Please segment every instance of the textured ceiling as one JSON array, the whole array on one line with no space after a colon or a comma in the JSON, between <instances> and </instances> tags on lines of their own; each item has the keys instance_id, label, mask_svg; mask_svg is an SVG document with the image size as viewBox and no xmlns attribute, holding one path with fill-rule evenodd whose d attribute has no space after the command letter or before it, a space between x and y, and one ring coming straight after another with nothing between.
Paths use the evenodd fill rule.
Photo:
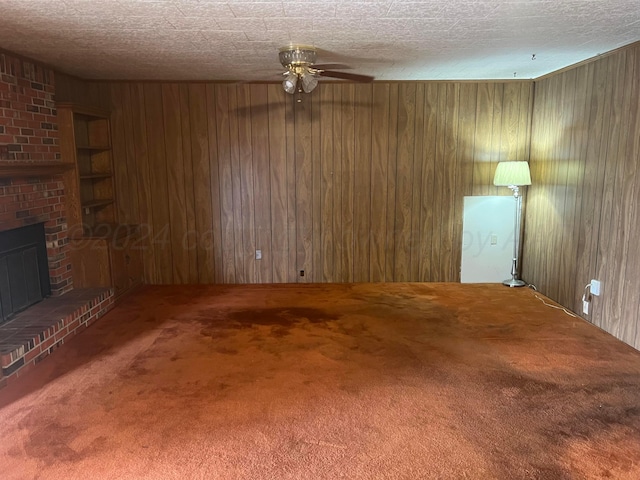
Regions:
<instances>
[{"instance_id":1,"label":"textured ceiling","mask_svg":"<svg viewBox=\"0 0 640 480\"><path fill-rule=\"evenodd\" d=\"M350 65L353 72L373 75L380 80L533 78L633 42L640 39L640 5L638 0L373 0L340 1L336 0L264 0L0 0L0 47L47 63L61 70L84 78L105 79L179 79L264 81L279 79L278 47L292 43L312 44L319 48L318 63L337 62Z\"/></svg>"}]
</instances>

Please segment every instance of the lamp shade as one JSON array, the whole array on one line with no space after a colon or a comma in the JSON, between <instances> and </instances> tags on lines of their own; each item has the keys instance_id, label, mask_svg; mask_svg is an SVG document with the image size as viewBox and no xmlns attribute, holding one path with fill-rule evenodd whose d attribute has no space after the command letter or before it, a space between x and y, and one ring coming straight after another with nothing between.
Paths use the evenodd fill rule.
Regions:
<instances>
[{"instance_id":1,"label":"lamp shade","mask_svg":"<svg viewBox=\"0 0 640 480\"><path fill-rule=\"evenodd\" d=\"M302 83L303 89L305 93L309 93L315 89L318 84L318 80L317 80L316 76L310 73L306 73L302 75Z\"/></svg>"},{"instance_id":2,"label":"lamp shade","mask_svg":"<svg viewBox=\"0 0 640 480\"><path fill-rule=\"evenodd\" d=\"M286 93L293 94L295 93L297 85L298 79L297 75L295 73L291 72L285 77L285 79L283 82L283 87Z\"/></svg>"},{"instance_id":3,"label":"lamp shade","mask_svg":"<svg viewBox=\"0 0 640 480\"><path fill-rule=\"evenodd\" d=\"M529 166L526 161L507 161L503 162L499 162L494 177L494 186L516 186L531 185L531 180Z\"/></svg>"}]
</instances>

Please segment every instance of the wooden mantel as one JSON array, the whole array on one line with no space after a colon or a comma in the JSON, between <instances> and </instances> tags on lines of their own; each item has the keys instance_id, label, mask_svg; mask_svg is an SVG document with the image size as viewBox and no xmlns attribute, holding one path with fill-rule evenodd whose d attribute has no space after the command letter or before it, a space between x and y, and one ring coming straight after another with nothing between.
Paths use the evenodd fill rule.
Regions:
<instances>
[{"instance_id":1,"label":"wooden mantel","mask_svg":"<svg viewBox=\"0 0 640 480\"><path fill-rule=\"evenodd\" d=\"M29 163L23 162L0 163L0 178L23 176L34 177L60 174L66 171L74 168L74 164L59 162L33 162Z\"/></svg>"}]
</instances>

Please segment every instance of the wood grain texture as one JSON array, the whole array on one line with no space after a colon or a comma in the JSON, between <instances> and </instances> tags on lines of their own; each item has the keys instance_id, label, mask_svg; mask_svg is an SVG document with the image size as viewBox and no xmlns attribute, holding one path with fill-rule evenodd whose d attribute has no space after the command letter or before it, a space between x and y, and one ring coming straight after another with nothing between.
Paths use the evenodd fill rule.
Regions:
<instances>
[{"instance_id":1,"label":"wood grain texture","mask_svg":"<svg viewBox=\"0 0 640 480\"><path fill-rule=\"evenodd\" d=\"M310 95L303 95L300 102L283 92L279 85L225 85L209 83L111 83L112 114L118 126L116 176L123 198L120 214L140 225L146 283L202 283L458 281L462 236L462 198L468 194L510 194L509 190L491 186L496 161L523 159L527 154L533 92L531 82L488 83L458 82L395 82L371 84L323 83ZM262 260L255 260L255 249L262 250Z\"/></svg>"},{"instance_id":2,"label":"wood grain texture","mask_svg":"<svg viewBox=\"0 0 640 480\"><path fill-rule=\"evenodd\" d=\"M333 218L333 260L334 262L333 273L330 281L337 282L343 281L344 273L342 261L343 254L342 241L342 231L343 227L342 214L343 197L342 193L343 165L342 142L343 144L342 131L343 120L342 109L342 88L338 85L328 88L333 94L330 101L332 102L332 135L327 141L333 144L333 161L334 183L333 211L326 213Z\"/></svg>"},{"instance_id":3,"label":"wood grain texture","mask_svg":"<svg viewBox=\"0 0 640 480\"><path fill-rule=\"evenodd\" d=\"M182 246L186 249L188 260L188 283L198 283L198 265L197 244L195 223L196 209L194 193L194 188L189 187L195 184L194 175L193 157L191 146L191 140L192 136L191 131L189 95L187 84L179 84L179 91L180 120L181 132L181 142L183 163L185 215L186 219L186 231L183 232L182 239Z\"/></svg>"},{"instance_id":4,"label":"wood grain texture","mask_svg":"<svg viewBox=\"0 0 640 480\"><path fill-rule=\"evenodd\" d=\"M57 71L55 73L55 81L56 93L55 91L56 102L66 102L87 107L93 107L108 111L111 107L111 103L110 95L113 84L97 81L87 81L68 74Z\"/></svg>"},{"instance_id":5,"label":"wood grain texture","mask_svg":"<svg viewBox=\"0 0 640 480\"><path fill-rule=\"evenodd\" d=\"M354 161L354 238L354 282L369 282L371 277L370 268L371 220L371 187L372 143L371 139L372 131L372 90L371 85L364 85L356 89L355 95L356 115L354 125L355 129L354 134L356 139L365 139L369 141L355 141Z\"/></svg>"},{"instance_id":6,"label":"wood grain texture","mask_svg":"<svg viewBox=\"0 0 640 480\"><path fill-rule=\"evenodd\" d=\"M272 276L273 283L286 283L292 274L289 267L289 240L287 172L286 111L286 95L279 85L268 85L266 104L268 107L268 154L270 195L268 200L270 212L272 249L270 253Z\"/></svg>"},{"instance_id":7,"label":"wood grain texture","mask_svg":"<svg viewBox=\"0 0 640 480\"><path fill-rule=\"evenodd\" d=\"M253 156L253 206L255 213L255 248L262 251L262 260L256 263L255 279L257 283L273 283L272 254L272 242L271 235L272 231L270 202L271 196L271 182L269 161L270 157L269 148L269 111L261 106L268 104L268 85L252 85L251 90L251 141ZM263 192L260 196L254 194L256 192ZM263 196L269 201L262 201Z\"/></svg>"},{"instance_id":8,"label":"wood grain texture","mask_svg":"<svg viewBox=\"0 0 640 480\"><path fill-rule=\"evenodd\" d=\"M436 196L435 179L437 167L436 163L437 157L436 152L438 97L438 85L434 83L427 83L425 87L423 131L418 136L422 138L423 148L422 175L420 180L421 190L421 201L419 206L420 226L419 237L415 240L419 242L421 258L429 260L420 262L419 281L429 281L435 277L436 264L434 255L433 244L436 239L434 233L434 221L439 217L439 213L435 211L434 204ZM470 105L471 108L475 109L475 105Z\"/></svg>"},{"instance_id":9,"label":"wood grain texture","mask_svg":"<svg viewBox=\"0 0 640 480\"><path fill-rule=\"evenodd\" d=\"M134 224L136 219L140 217L139 211L139 200L136 188L136 179L137 171L135 159L136 155L135 149L136 145L135 130L133 110L135 107L134 98L128 84L122 89L123 115L124 137L126 144L126 155L122 163L126 164L128 173L126 181L128 189L131 193L127 201L128 208L119 209L119 219L120 223L129 224ZM119 206L124 201L119 195L122 189L116 188L116 199Z\"/></svg>"},{"instance_id":10,"label":"wood grain texture","mask_svg":"<svg viewBox=\"0 0 640 480\"><path fill-rule=\"evenodd\" d=\"M187 226L188 211L186 203L185 180L185 159L183 155L179 84L163 84L162 89L164 140L167 182L167 197L169 206L170 240L172 255L172 273L173 283L183 284L189 282L189 253L187 239Z\"/></svg>"},{"instance_id":11,"label":"wood grain texture","mask_svg":"<svg viewBox=\"0 0 640 480\"><path fill-rule=\"evenodd\" d=\"M144 269L144 277L146 282L159 282L155 262L156 253L155 246L152 240L153 236L152 225L154 224L153 217L153 197L151 189L151 182L146 124L146 114L144 90L144 84L130 85L132 104L131 112L133 127L134 157L126 159L114 158L114 168L117 172L123 163L127 164L129 171L135 172L132 187L137 191L138 203L138 217L132 217L133 223L140 223L140 235L135 245L141 252ZM115 190L121 190L123 186L117 185ZM144 218L144 224L140 220Z\"/></svg>"},{"instance_id":12,"label":"wood grain texture","mask_svg":"<svg viewBox=\"0 0 640 480\"><path fill-rule=\"evenodd\" d=\"M164 122L163 86L159 84L145 84L145 112L149 167L149 176L151 195L151 207L153 211L153 224L149 230L150 240L154 247L155 253L154 258L156 277L155 282L165 284L174 282L173 273L173 248L180 248L178 244L174 245L171 228L170 198L169 181L167 173L167 155ZM114 109L111 114L116 114ZM154 283L150 279L148 283Z\"/></svg>"},{"instance_id":13,"label":"wood grain texture","mask_svg":"<svg viewBox=\"0 0 640 480\"><path fill-rule=\"evenodd\" d=\"M636 328L640 305L640 256L631 254L640 236L637 207L640 202L640 185L637 178L637 171L640 165L640 78L639 73L640 45L614 53L597 61L555 75L536 83L531 135L531 164L533 184L528 191L523 259L523 278L537 285L542 292L576 312L582 312L582 296L586 285L593 279L601 280L603 287L601 296L593 297L590 314L586 318L636 348L640 348L640 329Z\"/></svg>"},{"instance_id":14,"label":"wood grain texture","mask_svg":"<svg viewBox=\"0 0 640 480\"><path fill-rule=\"evenodd\" d=\"M204 91L192 89L190 93L190 104L206 102L206 111L201 113L202 126L200 131L201 135L207 135L209 171L210 178L202 181L197 199L206 203L210 200L211 216L211 229L202 229L199 225L196 234L202 249L213 250L213 261L209 252L202 257L205 263L199 263L201 266L199 270L207 269L210 273L204 275L210 278L213 276L215 283L223 283L224 277L222 222L222 197L220 175L219 140L217 135L219 119L215 101L215 90L213 85L207 85ZM208 220L203 212L201 216L203 224L208 228ZM199 272L199 279L201 283L209 283L203 279L203 274ZM203 158L201 162L206 165L207 159ZM205 213L209 206L203 206ZM204 172L208 167L202 166ZM204 129L204 122L207 126L207 130ZM211 190L206 190L208 185ZM202 140L204 149L204 137Z\"/></svg>"},{"instance_id":15,"label":"wood grain texture","mask_svg":"<svg viewBox=\"0 0 640 480\"><path fill-rule=\"evenodd\" d=\"M127 107L127 103L124 97L124 91L129 89L124 85L114 85L111 94L112 101L119 105L123 105L124 108L118 109L112 108L113 113L110 120L111 126L111 136L113 144L112 154L114 158L128 159L132 156L132 152L126 150L132 147L127 140L126 135L127 130L125 124L125 111ZM117 204L117 218L123 223L132 223L129 218L135 215L135 207L132 203L132 198L136 192L128 184L129 178L135 175L135 172L129 172L129 166L126 161L121 163L121 168L115 171L115 177L116 189L120 201Z\"/></svg>"},{"instance_id":16,"label":"wood grain texture","mask_svg":"<svg viewBox=\"0 0 640 480\"><path fill-rule=\"evenodd\" d=\"M412 194L411 237L410 260L409 273L411 278L420 278L421 255L419 239L420 239L420 230L421 216L419 211L420 207L422 191L421 179L424 161L419 160L424 158L423 149L424 145L422 136L417 132L422 132L424 128L425 114L423 106L424 104L425 88L425 84L416 84L416 109L414 129L414 158L411 182Z\"/></svg>"},{"instance_id":17,"label":"wood grain texture","mask_svg":"<svg viewBox=\"0 0 640 480\"><path fill-rule=\"evenodd\" d=\"M638 281L637 272L640 272L640 256L635 253L638 238L640 238L640 217L638 213L637 203L640 196L640 181L638 177L638 165L640 157L640 123L640 59L640 55L628 55L627 65L632 74L628 73L633 80L629 104L629 117L627 122L626 137L623 168L624 172L624 183L620 215L618 224L627 227L626 233L622 239L622 248L618 249L617 256L626 266L625 272L619 271L618 284L624 286L616 292L616 300L621 308L619 330L615 336L637 347L640 343L640 330L637 326L637 322L630 321L631 317L622 317L639 310L640 300L637 290ZM635 276L636 281L625 281Z\"/></svg>"},{"instance_id":18,"label":"wood grain texture","mask_svg":"<svg viewBox=\"0 0 640 480\"><path fill-rule=\"evenodd\" d=\"M101 239L79 239L71 241L70 253L73 265L74 288L101 287L109 287L113 286L109 247L107 242Z\"/></svg>"},{"instance_id":19,"label":"wood grain texture","mask_svg":"<svg viewBox=\"0 0 640 480\"><path fill-rule=\"evenodd\" d=\"M322 282L331 282L334 277L334 220L333 216L334 208L334 201L336 196L333 148L332 136L333 132L333 89L326 88L319 91L320 125L320 144L318 145L320 158L320 183L319 188L321 197L320 204L320 239L321 245L319 249L321 260Z\"/></svg>"},{"instance_id":20,"label":"wood grain texture","mask_svg":"<svg viewBox=\"0 0 640 480\"><path fill-rule=\"evenodd\" d=\"M214 254L214 242L213 227L214 217L219 221L219 208L213 210L214 197L218 205L219 198L212 190L211 174L213 169L217 174L217 166L215 162L211 166L209 144L209 129L207 115L207 103L206 86L202 84L190 84L188 88L188 109L190 129L190 140L192 171L192 184L187 183L187 189L190 184L194 206L194 231L189 234L195 239L196 251L197 283L214 283L217 263Z\"/></svg>"},{"instance_id":21,"label":"wood grain texture","mask_svg":"<svg viewBox=\"0 0 640 480\"><path fill-rule=\"evenodd\" d=\"M378 132L385 138L386 150L382 152L385 157L382 160L385 170L385 177L380 184L380 196L386 194L381 201L385 202L386 208L379 213L386 216L379 230L371 235L380 235L381 246L379 251L384 252L379 261L385 281L392 279L394 274L395 250L394 242L395 238L395 210L397 150L398 139L397 134L398 104L399 84L389 84L389 90L384 92L385 97L380 99L378 105L386 104L382 112L387 119L382 119L382 127L387 126L386 131ZM378 195L375 191L372 195ZM377 113L374 118L381 114Z\"/></svg>"},{"instance_id":22,"label":"wood grain texture","mask_svg":"<svg viewBox=\"0 0 640 480\"><path fill-rule=\"evenodd\" d=\"M241 85L237 89L237 109L232 116L237 119L238 133L238 164L240 175L240 201L241 206L240 215L241 221L240 225L242 241L241 255L236 257L239 261L236 268L242 270L245 283L256 283L256 264L254 260L256 247L255 228L255 222L256 210L254 200L255 193L253 171L253 151L259 147L252 144L251 108L250 85Z\"/></svg>"},{"instance_id":23,"label":"wood grain texture","mask_svg":"<svg viewBox=\"0 0 640 480\"><path fill-rule=\"evenodd\" d=\"M356 112L355 101L355 85L339 85L341 92L341 117L342 126L341 133L342 137L340 142L342 149L339 159L341 166L341 194L342 206L341 211L336 211L336 214L341 214L340 237L340 270L339 281L351 283L354 279L353 261L354 243L354 200L355 166L355 146L356 142L354 125Z\"/></svg>"},{"instance_id":24,"label":"wood grain texture","mask_svg":"<svg viewBox=\"0 0 640 480\"><path fill-rule=\"evenodd\" d=\"M226 86L215 86L213 97L210 101L215 105L210 105L209 114L215 114L216 120L215 138L217 138L217 153L219 176L220 225L222 248L222 263L223 267L222 278L222 283L236 283L236 277L235 253L236 245L234 222L234 185L238 182L232 182L234 177L231 164L230 124L229 117L229 103L228 90ZM213 137L214 133L210 130L209 134ZM241 244L241 238L237 241Z\"/></svg>"},{"instance_id":25,"label":"wood grain texture","mask_svg":"<svg viewBox=\"0 0 640 480\"><path fill-rule=\"evenodd\" d=\"M395 243L394 279L398 281L409 281L410 275L412 237L411 232L413 208L413 190L412 186L413 180L415 123L416 105L416 84L412 83L400 84L399 93L398 124L397 129L398 142L396 172L395 219L394 225Z\"/></svg>"},{"instance_id":26,"label":"wood grain texture","mask_svg":"<svg viewBox=\"0 0 640 480\"><path fill-rule=\"evenodd\" d=\"M82 220L80 192L80 182L76 165L76 147L74 135L61 135L60 140L60 146L61 158L63 162L72 166L69 170L65 171L63 177L66 188L65 195L65 212L68 230L71 237L77 236L82 234ZM61 132L73 132L74 127L73 116L73 110L66 108L61 108L57 111L59 128Z\"/></svg>"},{"instance_id":27,"label":"wood grain texture","mask_svg":"<svg viewBox=\"0 0 640 480\"><path fill-rule=\"evenodd\" d=\"M312 172L312 103L310 97L306 97L306 102L295 103L294 117L295 121L295 154L294 161L295 181L294 185L288 185L295 190L296 241L296 269L304 272L299 281L304 282L311 282L313 278L312 250L313 246L313 232L312 201L313 195Z\"/></svg>"},{"instance_id":28,"label":"wood grain texture","mask_svg":"<svg viewBox=\"0 0 640 480\"><path fill-rule=\"evenodd\" d=\"M311 96L312 106L311 129L311 179L312 189L311 194L312 214L312 256L311 261L313 266L311 278L313 282L321 282L323 279L322 264L322 250L321 246L322 230L321 179L322 177L320 149L320 121L321 117L318 113L320 108L320 99L319 95Z\"/></svg>"},{"instance_id":29,"label":"wood grain texture","mask_svg":"<svg viewBox=\"0 0 640 480\"><path fill-rule=\"evenodd\" d=\"M385 269L387 253L386 248L388 175L389 177L389 111L390 89L389 85L383 85L373 84L373 92L372 107L378 114L372 117L371 187L371 224L370 243L370 282L380 282L385 280Z\"/></svg>"}]
</instances>

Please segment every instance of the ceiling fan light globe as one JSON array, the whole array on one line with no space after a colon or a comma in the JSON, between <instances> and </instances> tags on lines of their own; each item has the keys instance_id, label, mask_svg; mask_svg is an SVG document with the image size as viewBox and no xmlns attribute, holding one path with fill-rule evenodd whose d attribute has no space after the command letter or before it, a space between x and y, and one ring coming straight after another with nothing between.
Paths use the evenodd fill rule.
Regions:
<instances>
[{"instance_id":1,"label":"ceiling fan light globe","mask_svg":"<svg viewBox=\"0 0 640 480\"><path fill-rule=\"evenodd\" d=\"M296 90L297 84L298 79L296 75L292 73L290 73L285 79L282 84L284 89L286 93L290 94L294 94Z\"/></svg>"},{"instance_id":2,"label":"ceiling fan light globe","mask_svg":"<svg viewBox=\"0 0 640 480\"><path fill-rule=\"evenodd\" d=\"M308 73L302 77L302 87L305 93L309 93L314 90L317 86L318 84L318 80L315 75Z\"/></svg>"}]
</instances>

